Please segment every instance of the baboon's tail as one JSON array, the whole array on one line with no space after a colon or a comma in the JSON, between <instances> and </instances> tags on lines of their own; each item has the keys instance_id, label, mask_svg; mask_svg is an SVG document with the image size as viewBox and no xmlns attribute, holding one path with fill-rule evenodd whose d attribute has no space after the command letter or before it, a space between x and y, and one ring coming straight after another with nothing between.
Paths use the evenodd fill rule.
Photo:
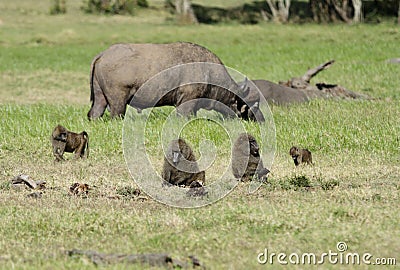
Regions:
<instances>
[{"instance_id":1,"label":"baboon's tail","mask_svg":"<svg viewBox=\"0 0 400 270\"><path fill-rule=\"evenodd\" d=\"M86 150L84 154L85 158L88 158L89 154L89 136L87 132L85 131L84 130L81 134L85 137L86 141Z\"/></svg>"}]
</instances>

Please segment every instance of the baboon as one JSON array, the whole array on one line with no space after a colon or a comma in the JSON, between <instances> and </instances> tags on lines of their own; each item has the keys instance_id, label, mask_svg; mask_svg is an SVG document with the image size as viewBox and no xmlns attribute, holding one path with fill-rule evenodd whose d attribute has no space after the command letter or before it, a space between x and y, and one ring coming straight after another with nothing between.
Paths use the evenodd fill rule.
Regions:
<instances>
[{"instance_id":1,"label":"baboon","mask_svg":"<svg viewBox=\"0 0 400 270\"><path fill-rule=\"evenodd\" d=\"M205 171L199 171L199 169L193 152L189 145L183 139L179 138L171 141L168 147L166 154L164 158L164 162L162 176L165 181L171 184L180 186L184 186L189 187L192 183L196 181L203 185L204 185L205 181Z\"/></svg>"},{"instance_id":2,"label":"baboon","mask_svg":"<svg viewBox=\"0 0 400 270\"><path fill-rule=\"evenodd\" d=\"M311 164L312 164L312 156L311 152L307 149L301 149L295 146L292 146L289 153L291 155L294 162L295 166L297 166L302 163Z\"/></svg>"},{"instance_id":3,"label":"baboon","mask_svg":"<svg viewBox=\"0 0 400 270\"><path fill-rule=\"evenodd\" d=\"M235 142L233 147L232 160L232 170L234 177L244 181L252 180L253 176L257 176L260 180L267 177L267 175L270 171L266 168L265 168L261 159L259 151L259 147L255 137L250 134L246 133L241 133Z\"/></svg>"},{"instance_id":4,"label":"baboon","mask_svg":"<svg viewBox=\"0 0 400 270\"><path fill-rule=\"evenodd\" d=\"M57 125L54 129L50 138L52 144L53 150L53 154L56 158L55 161L60 161L64 160L63 156L64 152L75 153L75 158L87 158L89 153L89 138L88 133L84 131L78 134L70 131L61 125Z\"/></svg>"}]
</instances>

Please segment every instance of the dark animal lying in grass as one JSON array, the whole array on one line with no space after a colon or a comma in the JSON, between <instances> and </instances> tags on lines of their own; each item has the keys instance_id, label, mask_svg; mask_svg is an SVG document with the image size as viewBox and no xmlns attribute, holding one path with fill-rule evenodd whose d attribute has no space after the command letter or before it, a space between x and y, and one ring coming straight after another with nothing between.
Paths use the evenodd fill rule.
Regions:
<instances>
[{"instance_id":1,"label":"dark animal lying in grass","mask_svg":"<svg viewBox=\"0 0 400 270\"><path fill-rule=\"evenodd\" d=\"M319 98L323 99L332 98L355 99L371 99L368 96L350 91L340 85L323 83L318 83L314 85L310 83L310 80L320 72L330 67L335 61L331 60L307 71L303 76L291 78L290 80L281 82L278 84L265 80L251 80L248 85L250 87L250 91L249 95L254 99L258 92L257 89L261 92L267 102L272 104L283 105L302 103L306 102L312 99ZM243 83L239 83L239 85L243 85Z\"/></svg>"},{"instance_id":2,"label":"dark animal lying in grass","mask_svg":"<svg viewBox=\"0 0 400 270\"><path fill-rule=\"evenodd\" d=\"M309 101L309 99L306 94L302 91L281 85L265 80L252 80L247 83L250 90L248 96L253 98L251 99L256 99L256 96L261 92L267 102L270 103L280 105L285 105L290 104L301 103ZM243 86L243 82L238 84ZM262 99L259 100L262 102Z\"/></svg>"},{"instance_id":3,"label":"dark animal lying in grass","mask_svg":"<svg viewBox=\"0 0 400 270\"><path fill-rule=\"evenodd\" d=\"M102 116L107 106L109 106L111 117L124 117L126 110L126 104L131 105L139 110L147 108L169 105L177 107L177 112L184 115L195 114L200 109L215 110L226 116L236 116L246 119L264 121L262 114L258 109L259 97L252 99L247 98L248 90L245 84L240 88L229 74L218 57L207 49L192 43L179 42L167 44L115 44L95 57L91 65L90 81L92 106L88 114L89 119L95 119ZM167 71L155 79L148 80L166 69ZM145 84L146 90L137 92ZM180 68L173 68L179 64ZM213 85L216 81L220 85Z\"/></svg>"}]
</instances>

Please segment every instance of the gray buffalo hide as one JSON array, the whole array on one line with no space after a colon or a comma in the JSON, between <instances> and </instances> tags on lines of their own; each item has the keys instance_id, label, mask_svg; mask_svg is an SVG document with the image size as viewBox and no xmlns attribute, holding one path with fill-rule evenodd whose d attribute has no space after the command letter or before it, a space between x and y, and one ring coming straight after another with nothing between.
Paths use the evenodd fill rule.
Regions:
<instances>
[{"instance_id":1,"label":"gray buffalo hide","mask_svg":"<svg viewBox=\"0 0 400 270\"><path fill-rule=\"evenodd\" d=\"M261 92L267 102L273 104L280 105L284 105L297 103L301 103L309 101L308 97L303 91L296 89L284 86L265 80L252 80L247 84L250 89L249 96L254 96ZM260 99L260 103L261 101L264 99Z\"/></svg>"},{"instance_id":2,"label":"gray buffalo hide","mask_svg":"<svg viewBox=\"0 0 400 270\"><path fill-rule=\"evenodd\" d=\"M91 74L90 79L92 107L88 113L89 119L94 119L102 116L106 107L109 106L111 117L124 117L127 103L139 110L147 108L167 105L177 107L177 112L184 115L195 114L200 108L219 111L225 116L233 117L238 116L245 119L258 120L263 120L262 115L258 108L259 101L258 97L249 98L247 85L239 87L229 74L218 57L210 51L196 44L182 42L166 44L115 44L95 57L91 65Z\"/></svg>"}]
</instances>

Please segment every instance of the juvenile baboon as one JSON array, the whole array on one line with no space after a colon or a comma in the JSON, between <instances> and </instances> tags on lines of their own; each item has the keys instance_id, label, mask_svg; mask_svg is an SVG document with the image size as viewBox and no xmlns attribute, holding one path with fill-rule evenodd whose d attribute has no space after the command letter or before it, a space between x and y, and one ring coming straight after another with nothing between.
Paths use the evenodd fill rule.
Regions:
<instances>
[{"instance_id":1,"label":"juvenile baboon","mask_svg":"<svg viewBox=\"0 0 400 270\"><path fill-rule=\"evenodd\" d=\"M189 145L181 138L176 140L172 140L169 145L166 154L164 158L164 162L162 176L165 181L171 184L176 185L181 185L189 187L194 181L199 182L203 186L205 182L205 171L199 171L199 169L193 152Z\"/></svg>"},{"instance_id":2,"label":"juvenile baboon","mask_svg":"<svg viewBox=\"0 0 400 270\"><path fill-rule=\"evenodd\" d=\"M53 153L55 157L55 161L60 161L64 160L63 156L64 152L75 153L75 158L87 158L89 153L89 138L88 134L84 131L78 134L70 131L61 125L57 125L54 129L50 138L52 145L53 149Z\"/></svg>"},{"instance_id":3,"label":"juvenile baboon","mask_svg":"<svg viewBox=\"0 0 400 270\"><path fill-rule=\"evenodd\" d=\"M312 156L311 152L307 149L301 149L295 146L292 146L289 153L291 155L294 162L295 166L297 166L302 163L311 164L312 164Z\"/></svg>"},{"instance_id":4,"label":"juvenile baboon","mask_svg":"<svg viewBox=\"0 0 400 270\"><path fill-rule=\"evenodd\" d=\"M271 171L264 167L262 160L260 156L258 143L255 138L251 135L247 133L241 133L235 142L233 147L232 160L232 170L234 177L240 179L243 181L252 180L253 176L257 175L258 179L266 178L267 174Z\"/></svg>"}]
</instances>

